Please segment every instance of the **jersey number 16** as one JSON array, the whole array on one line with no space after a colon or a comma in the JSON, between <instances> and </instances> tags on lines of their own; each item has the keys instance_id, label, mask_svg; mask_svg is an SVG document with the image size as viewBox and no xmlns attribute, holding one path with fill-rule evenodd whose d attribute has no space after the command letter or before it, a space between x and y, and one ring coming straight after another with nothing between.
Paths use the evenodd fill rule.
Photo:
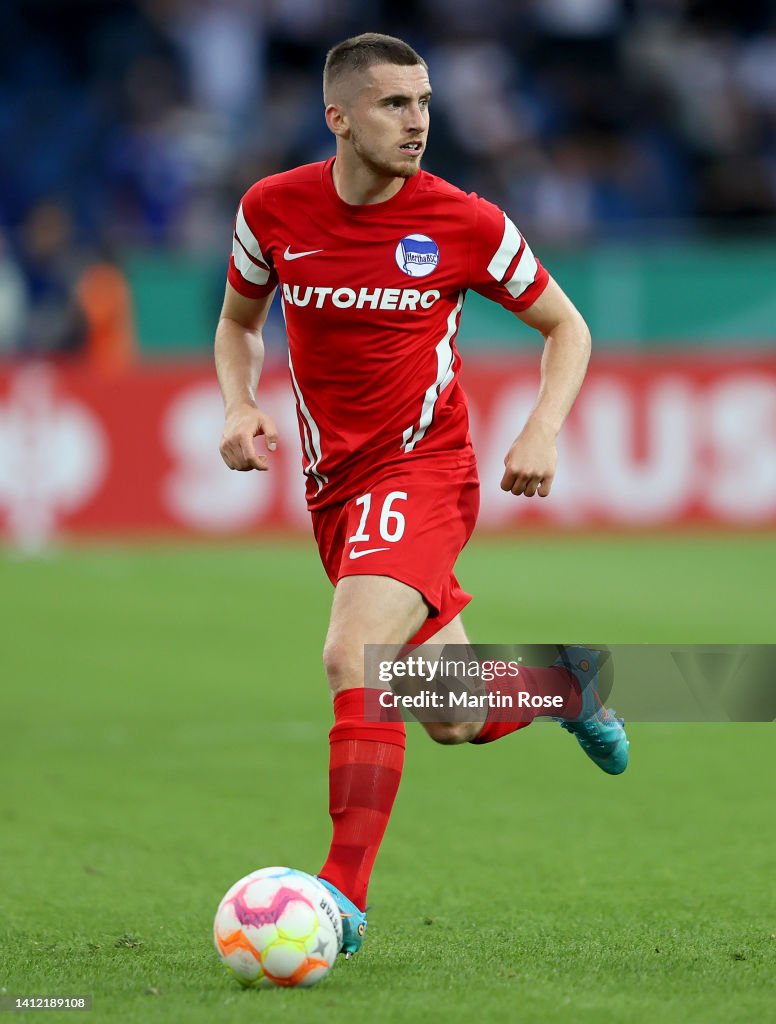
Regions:
<instances>
[{"instance_id":1,"label":"jersey number 16","mask_svg":"<svg viewBox=\"0 0 776 1024\"><path fill-rule=\"evenodd\" d=\"M386 496L380 513L379 526L380 537L387 542L394 543L400 540L404 533L406 524L404 515L392 507L394 502L407 500L408 496L407 492L399 491L393 491ZM349 538L348 543L367 542L371 539L370 534L365 531L372 503L372 493L367 493L356 500L355 504L363 509L356 533Z\"/></svg>"}]
</instances>

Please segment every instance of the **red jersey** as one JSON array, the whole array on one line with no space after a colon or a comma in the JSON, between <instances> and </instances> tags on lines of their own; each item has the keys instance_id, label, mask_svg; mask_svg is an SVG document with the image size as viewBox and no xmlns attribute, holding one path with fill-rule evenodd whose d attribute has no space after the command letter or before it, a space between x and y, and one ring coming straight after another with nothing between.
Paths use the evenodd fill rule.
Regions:
<instances>
[{"instance_id":1,"label":"red jersey","mask_svg":"<svg viewBox=\"0 0 776 1024\"><path fill-rule=\"evenodd\" d=\"M472 460L466 399L459 382L460 359L455 342L466 290L470 288L516 312L528 308L546 287L548 276L511 220L494 205L423 170L406 180L397 194L383 203L356 206L345 203L337 194L332 177L333 158L260 180L246 192L237 214L228 280L244 297L261 298L280 288L288 335L290 375L296 399L309 507L316 510L352 498L392 464L443 452L457 452Z\"/></svg>"}]
</instances>

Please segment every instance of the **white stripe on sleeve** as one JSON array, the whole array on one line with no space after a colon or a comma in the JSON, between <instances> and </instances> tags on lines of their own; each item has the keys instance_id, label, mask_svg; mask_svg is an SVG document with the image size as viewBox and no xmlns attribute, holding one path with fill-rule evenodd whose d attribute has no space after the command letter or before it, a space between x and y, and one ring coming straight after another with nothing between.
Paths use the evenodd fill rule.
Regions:
<instances>
[{"instance_id":1,"label":"white stripe on sleeve","mask_svg":"<svg viewBox=\"0 0 776 1024\"><path fill-rule=\"evenodd\" d=\"M505 282L505 286L513 298L518 298L534 283L538 269L537 261L526 243L519 261L511 278Z\"/></svg>"},{"instance_id":2,"label":"white stripe on sleeve","mask_svg":"<svg viewBox=\"0 0 776 1024\"><path fill-rule=\"evenodd\" d=\"M253 263L243 248L239 240L236 237L233 242L233 257L235 266L243 278L250 283L257 285L265 285L269 278L269 270Z\"/></svg>"},{"instance_id":3,"label":"white stripe on sleeve","mask_svg":"<svg viewBox=\"0 0 776 1024\"><path fill-rule=\"evenodd\" d=\"M522 236L512 221L504 214L505 225L502 240L498 249L491 260L486 271L497 281L501 281L509 266L519 252L522 241Z\"/></svg>"},{"instance_id":4,"label":"white stripe on sleeve","mask_svg":"<svg viewBox=\"0 0 776 1024\"><path fill-rule=\"evenodd\" d=\"M258 285L265 285L269 278L269 264L262 252L258 241L248 225L244 215L242 204L240 204L235 223L235 238L233 242L233 256L236 267L243 277L251 283ZM266 266L257 266L254 260L259 261Z\"/></svg>"}]
</instances>

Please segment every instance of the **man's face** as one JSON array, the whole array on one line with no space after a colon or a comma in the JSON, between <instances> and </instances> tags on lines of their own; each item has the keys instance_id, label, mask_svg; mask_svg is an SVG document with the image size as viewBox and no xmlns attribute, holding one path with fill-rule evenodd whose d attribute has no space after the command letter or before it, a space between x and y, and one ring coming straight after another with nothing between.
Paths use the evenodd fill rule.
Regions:
<instances>
[{"instance_id":1,"label":"man's face","mask_svg":"<svg viewBox=\"0 0 776 1024\"><path fill-rule=\"evenodd\" d=\"M418 172L426 143L429 124L428 106L431 93L427 70L421 65L405 66L382 64L371 67L353 80L351 95L343 105L348 130L344 136L363 163L373 171L383 176L409 178Z\"/></svg>"}]
</instances>

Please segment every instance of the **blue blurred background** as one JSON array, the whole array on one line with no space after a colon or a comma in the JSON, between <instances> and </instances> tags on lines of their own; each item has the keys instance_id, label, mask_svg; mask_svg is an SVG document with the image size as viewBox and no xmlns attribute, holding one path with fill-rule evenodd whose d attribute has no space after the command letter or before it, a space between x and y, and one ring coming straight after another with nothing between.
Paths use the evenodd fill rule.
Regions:
<instances>
[{"instance_id":1,"label":"blue blurred background","mask_svg":"<svg viewBox=\"0 0 776 1024\"><path fill-rule=\"evenodd\" d=\"M258 177L331 154L333 146L322 117L321 72L325 49L347 35L373 28L405 37L428 59L434 91L431 142L425 166L468 190L478 191L507 209L589 318L599 343L615 345L726 343L768 344L773 340L776 203L776 4L767 0L478 0L416 0L400 4L335 0L6 0L0 54L0 353L87 353L120 366L141 354L207 352L220 302L232 218L241 193ZM513 343L511 323L475 300L465 323L464 338L484 347ZM269 341L279 347L283 332L274 320ZM612 303L610 284L616 271L619 300Z\"/></svg>"},{"instance_id":2,"label":"blue blurred background","mask_svg":"<svg viewBox=\"0 0 776 1024\"><path fill-rule=\"evenodd\" d=\"M776 516L776 3L763 0L478 0L415 0L403 3L340 0L9 0L0 39L0 534L29 551L43 549L51 536L154 533L219 536L273 529L307 533L293 400L287 381L282 317L276 301L265 334L270 354L260 397L279 423L283 440L272 474L228 474L217 452L223 417L211 356L237 202L256 178L330 155L335 147L323 119L321 74L327 48L348 35L371 29L400 35L428 59L434 94L427 168L502 205L585 316L596 342L590 375L561 437L561 468L550 502L507 501L497 488L503 457L535 398L540 338L499 307L470 294L458 338L484 487L479 530L560 529L774 528Z\"/></svg>"}]
</instances>

